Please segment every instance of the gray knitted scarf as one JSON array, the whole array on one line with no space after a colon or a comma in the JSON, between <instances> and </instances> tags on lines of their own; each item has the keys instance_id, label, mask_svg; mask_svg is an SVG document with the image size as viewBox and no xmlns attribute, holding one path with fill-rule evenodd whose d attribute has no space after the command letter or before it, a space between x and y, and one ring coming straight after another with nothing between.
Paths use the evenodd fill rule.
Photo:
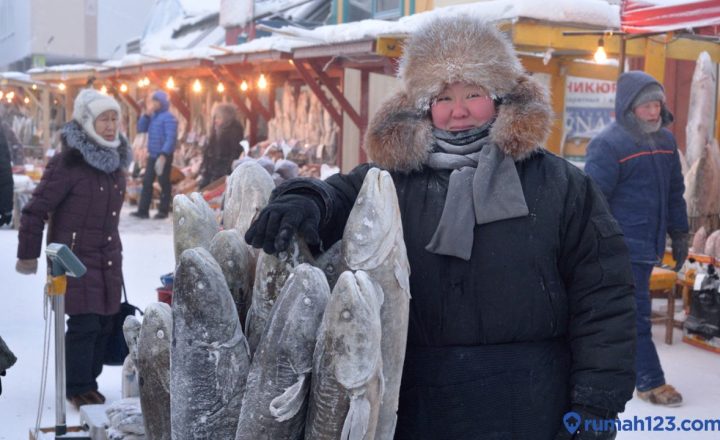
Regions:
<instances>
[{"instance_id":1,"label":"gray knitted scarf","mask_svg":"<svg viewBox=\"0 0 720 440\"><path fill-rule=\"evenodd\" d=\"M449 132L436 129L432 130L436 140L435 148L428 158L427 165L434 169L451 169L448 190L442 215L436 230L426 250L433 253L457 257L467 261L471 257L474 240L474 226L507 219L527 216L529 212L525 200L519 176L513 160L487 139L492 120L486 125L462 132Z\"/></svg>"},{"instance_id":2,"label":"gray knitted scarf","mask_svg":"<svg viewBox=\"0 0 720 440\"><path fill-rule=\"evenodd\" d=\"M111 173L120 168L126 169L132 159L130 148L126 139L123 135L120 136L121 144L116 148L110 148L99 145L88 135L76 121L72 120L64 125L60 134L68 147L78 150L82 155L85 161L91 166L106 173Z\"/></svg>"}]
</instances>

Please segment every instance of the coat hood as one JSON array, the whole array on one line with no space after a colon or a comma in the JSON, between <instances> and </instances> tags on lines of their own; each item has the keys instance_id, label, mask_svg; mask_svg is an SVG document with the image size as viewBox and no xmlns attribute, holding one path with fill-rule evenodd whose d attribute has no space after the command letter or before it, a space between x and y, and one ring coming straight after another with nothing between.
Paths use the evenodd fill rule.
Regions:
<instances>
[{"instance_id":1,"label":"coat hood","mask_svg":"<svg viewBox=\"0 0 720 440\"><path fill-rule=\"evenodd\" d=\"M636 131L637 124L634 118L630 116L632 113L632 104L641 92L646 88L650 86L655 85L659 87L664 91L662 85L653 77L641 71L631 71L623 73L618 79L615 100L615 114L616 120L620 125L633 131ZM662 118L662 126L668 126L673 120L672 113L668 110L665 102L662 102L661 118Z\"/></svg>"},{"instance_id":2,"label":"coat hood","mask_svg":"<svg viewBox=\"0 0 720 440\"><path fill-rule=\"evenodd\" d=\"M168 110L169 108L169 99L167 93L161 90L157 90L159 91L154 92L152 96L152 99L157 101L160 103L161 107L159 111L159 112L163 112Z\"/></svg>"}]
</instances>

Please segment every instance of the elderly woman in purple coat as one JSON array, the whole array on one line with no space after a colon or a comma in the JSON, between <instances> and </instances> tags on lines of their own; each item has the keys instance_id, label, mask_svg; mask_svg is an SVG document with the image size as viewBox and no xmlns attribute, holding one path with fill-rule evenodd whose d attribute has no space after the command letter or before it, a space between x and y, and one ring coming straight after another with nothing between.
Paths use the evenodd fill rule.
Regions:
<instances>
[{"instance_id":1,"label":"elderly woman in purple coat","mask_svg":"<svg viewBox=\"0 0 720 440\"><path fill-rule=\"evenodd\" d=\"M87 267L87 272L82 278L68 278L66 298L67 329L66 336L66 396L74 406L102 403L106 400L98 390L96 379L102 371L104 351L112 325L112 316L119 311L122 281L122 247L118 230L118 221L126 187L125 171L131 158L128 142L119 132L120 106L116 100L93 89L85 89L80 92L74 103L73 119L64 126L62 132L62 151L49 161L41 181L28 204L22 209L16 270L21 273L30 274L37 272L37 260L42 250L42 239L45 222L49 220L48 241L66 244Z\"/></svg>"}]
</instances>

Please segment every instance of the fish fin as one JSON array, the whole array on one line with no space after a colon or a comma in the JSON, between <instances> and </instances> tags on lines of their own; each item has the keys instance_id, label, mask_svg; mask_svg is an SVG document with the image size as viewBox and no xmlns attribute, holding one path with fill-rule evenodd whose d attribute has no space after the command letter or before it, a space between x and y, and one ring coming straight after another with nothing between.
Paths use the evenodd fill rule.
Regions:
<instances>
[{"instance_id":1,"label":"fish fin","mask_svg":"<svg viewBox=\"0 0 720 440\"><path fill-rule=\"evenodd\" d=\"M410 297L409 274L409 269L406 264L402 264L396 257L396 261L394 265L394 274L400 286L404 292L406 292L407 296Z\"/></svg>"},{"instance_id":2,"label":"fish fin","mask_svg":"<svg viewBox=\"0 0 720 440\"><path fill-rule=\"evenodd\" d=\"M350 407L344 423L340 439L343 440L363 440L366 436L370 421L370 417L371 407L370 403L365 395L355 396L351 397Z\"/></svg>"},{"instance_id":3,"label":"fish fin","mask_svg":"<svg viewBox=\"0 0 720 440\"><path fill-rule=\"evenodd\" d=\"M297 382L286 389L284 393L274 398L270 403L269 410L272 416L279 422L283 422L288 420L295 416L302 407L308 394L309 388L309 374L301 374Z\"/></svg>"}]
</instances>

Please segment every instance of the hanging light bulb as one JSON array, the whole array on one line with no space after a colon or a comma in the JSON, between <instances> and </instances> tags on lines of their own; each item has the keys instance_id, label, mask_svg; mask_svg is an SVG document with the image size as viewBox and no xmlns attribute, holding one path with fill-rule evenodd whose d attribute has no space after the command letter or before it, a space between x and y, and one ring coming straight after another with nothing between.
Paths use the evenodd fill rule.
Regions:
<instances>
[{"instance_id":1,"label":"hanging light bulb","mask_svg":"<svg viewBox=\"0 0 720 440\"><path fill-rule=\"evenodd\" d=\"M166 84L166 88L170 90L172 90L175 88L175 84L174 80L171 75L167 81Z\"/></svg>"},{"instance_id":2,"label":"hanging light bulb","mask_svg":"<svg viewBox=\"0 0 720 440\"><path fill-rule=\"evenodd\" d=\"M109 93L108 92L107 86L103 85L100 90L100 93L105 94Z\"/></svg>"},{"instance_id":3,"label":"hanging light bulb","mask_svg":"<svg viewBox=\"0 0 720 440\"><path fill-rule=\"evenodd\" d=\"M128 89L128 86L124 83L120 85L120 89L121 93L127 93Z\"/></svg>"},{"instance_id":4,"label":"hanging light bulb","mask_svg":"<svg viewBox=\"0 0 720 440\"><path fill-rule=\"evenodd\" d=\"M137 85L138 88L143 88L144 86L144 81L145 80L142 79L138 80Z\"/></svg>"},{"instance_id":5,"label":"hanging light bulb","mask_svg":"<svg viewBox=\"0 0 720 440\"><path fill-rule=\"evenodd\" d=\"M240 85L240 90L244 92L248 90L248 84L244 79Z\"/></svg>"},{"instance_id":6,"label":"hanging light bulb","mask_svg":"<svg viewBox=\"0 0 720 440\"><path fill-rule=\"evenodd\" d=\"M221 81L219 84L218 82L217 89L218 93L224 93L225 89L225 87Z\"/></svg>"},{"instance_id":7,"label":"hanging light bulb","mask_svg":"<svg viewBox=\"0 0 720 440\"><path fill-rule=\"evenodd\" d=\"M2 91L0 91L0 100L3 98L4 94L4 92Z\"/></svg>"},{"instance_id":8,"label":"hanging light bulb","mask_svg":"<svg viewBox=\"0 0 720 440\"><path fill-rule=\"evenodd\" d=\"M37 90L37 86L36 84L32 84L31 88L34 90Z\"/></svg>"},{"instance_id":9,"label":"hanging light bulb","mask_svg":"<svg viewBox=\"0 0 720 440\"><path fill-rule=\"evenodd\" d=\"M150 84L150 79L147 77L146 76L143 80L144 87L145 86L149 86Z\"/></svg>"},{"instance_id":10,"label":"hanging light bulb","mask_svg":"<svg viewBox=\"0 0 720 440\"><path fill-rule=\"evenodd\" d=\"M66 86L65 83L61 83L63 82L59 83L58 88L60 91L64 91L66 90Z\"/></svg>"},{"instance_id":11,"label":"hanging light bulb","mask_svg":"<svg viewBox=\"0 0 720 440\"><path fill-rule=\"evenodd\" d=\"M200 93L202 90L202 85L198 79L196 79L193 84L192 87L193 92L198 93Z\"/></svg>"},{"instance_id":12,"label":"hanging light bulb","mask_svg":"<svg viewBox=\"0 0 720 440\"><path fill-rule=\"evenodd\" d=\"M15 94L13 91L6 93L5 97L8 103L11 103L14 98Z\"/></svg>"},{"instance_id":13,"label":"hanging light bulb","mask_svg":"<svg viewBox=\"0 0 720 440\"><path fill-rule=\"evenodd\" d=\"M598 46L596 51L594 55L594 58L595 62L599 64L603 64L607 62L607 53L605 52L604 45L604 41L602 37L601 37L598 42Z\"/></svg>"},{"instance_id":14,"label":"hanging light bulb","mask_svg":"<svg viewBox=\"0 0 720 440\"><path fill-rule=\"evenodd\" d=\"M258 80L258 88L262 90L266 88L268 84L264 74L261 74Z\"/></svg>"},{"instance_id":15,"label":"hanging light bulb","mask_svg":"<svg viewBox=\"0 0 720 440\"><path fill-rule=\"evenodd\" d=\"M30 102L30 101L29 97L25 97L23 101L24 101L25 104L29 104Z\"/></svg>"}]
</instances>

